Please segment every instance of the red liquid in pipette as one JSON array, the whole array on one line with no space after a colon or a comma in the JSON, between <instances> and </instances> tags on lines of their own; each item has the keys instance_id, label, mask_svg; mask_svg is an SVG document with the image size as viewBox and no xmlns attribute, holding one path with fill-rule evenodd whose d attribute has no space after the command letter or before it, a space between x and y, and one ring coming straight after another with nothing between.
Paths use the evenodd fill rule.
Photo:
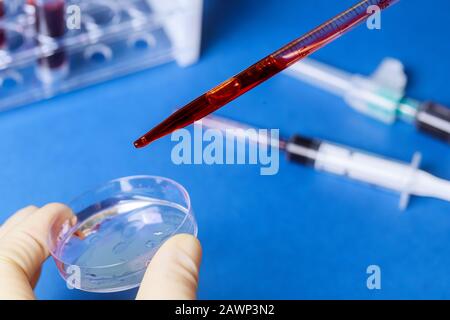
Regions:
<instances>
[{"instance_id":1,"label":"red liquid in pipette","mask_svg":"<svg viewBox=\"0 0 450 320\"><path fill-rule=\"evenodd\" d=\"M141 148L160 138L197 121L220 108L287 68L294 63L311 54L348 31L353 27L366 20L374 12L368 9L371 5L376 5L383 10L399 0L364 0L300 38L294 41L233 77L201 96L173 114L134 143L135 148Z\"/></svg>"}]
</instances>

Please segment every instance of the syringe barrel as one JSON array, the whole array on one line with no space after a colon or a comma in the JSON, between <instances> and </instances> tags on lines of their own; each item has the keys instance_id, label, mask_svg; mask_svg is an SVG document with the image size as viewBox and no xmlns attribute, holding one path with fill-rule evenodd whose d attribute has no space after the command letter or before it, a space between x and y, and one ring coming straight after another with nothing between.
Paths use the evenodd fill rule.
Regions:
<instances>
[{"instance_id":1,"label":"syringe barrel","mask_svg":"<svg viewBox=\"0 0 450 320\"><path fill-rule=\"evenodd\" d=\"M391 160L381 157L328 142L296 136L286 145L286 151L288 155L288 159L300 163L312 166L317 170L332 173L337 175L346 176L351 179L356 180L380 187L400 192L407 190L412 180L412 176L416 170L408 164Z\"/></svg>"},{"instance_id":2,"label":"syringe barrel","mask_svg":"<svg viewBox=\"0 0 450 320\"><path fill-rule=\"evenodd\" d=\"M314 86L316 86L341 97L345 97L345 96L352 86L352 74L342 71L338 69L313 60L308 58L306 58L289 67L285 73L291 76L299 79Z\"/></svg>"},{"instance_id":3,"label":"syringe barrel","mask_svg":"<svg viewBox=\"0 0 450 320\"><path fill-rule=\"evenodd\" d=\"M287 159L290 161L298 163L305 165L314 166L318 153L318 151L322 142L321 140L313 139L298 135L294 135L289 141L286 145L285 148Z\"/></svg>"},{"instance_id":4,"label":"syringe barrel","mask_svg":"<svg viewBox=\"0 0 450 320\"><path fill-rule=\"evenodd\" d=\"M450 108L431 102L427 102L422 105L418 112L416 116L416 124L419 130L423 131L445 141L445 142L450 143Z\"/></svg>"},{"instance_id":5,"label":"syringe barrel","mask_svg":"<svg viewBox=\"0 0 450 320\"><path fill-rule=\"evenodd\" d=\"M359 112L386 123L391 124L400 116L404 119L408 121L415 116L415 110L413 106L402 103L404 96L403 90L396 90L380 83L372 78L367 77L356 74L352 74L310 59L304 59L290 67L285 73L312 85L323 89L343 98L347 104Z\"/></svg>"}]
</instances>

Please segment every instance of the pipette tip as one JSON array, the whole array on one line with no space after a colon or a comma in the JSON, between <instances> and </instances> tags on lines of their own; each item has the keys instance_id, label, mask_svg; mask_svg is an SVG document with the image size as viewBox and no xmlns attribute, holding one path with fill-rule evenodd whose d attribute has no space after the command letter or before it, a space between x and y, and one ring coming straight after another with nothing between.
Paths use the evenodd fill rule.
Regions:
<instances>
[{"instance_id":1,"label":"pipette tip","mask_svg":"<svg viewBox=\"0 0 450 320\"><path fill-rule=\"evenodd\" d=\"M151 130L142 136L137 140L133 143L136 148L143 148L147 146L156 140L169 134L179 128L180 127L174 126L170 123L172 122L167 120L162 123ZM169 117L170 121L171 117ZM169 122L169 124L166 123Z\"/></svg>"},{"instance_id":2,"label":"pipette tip","mask_svg":"<svg viewBox=\"0 0 450 320\"><path fill-rule=\"evenodd\" d=\"M135 148L143 148L150 144L153 140L148 140L146 136L144 136L140 138L133 143Z\"/></svg>"}]
</instances>

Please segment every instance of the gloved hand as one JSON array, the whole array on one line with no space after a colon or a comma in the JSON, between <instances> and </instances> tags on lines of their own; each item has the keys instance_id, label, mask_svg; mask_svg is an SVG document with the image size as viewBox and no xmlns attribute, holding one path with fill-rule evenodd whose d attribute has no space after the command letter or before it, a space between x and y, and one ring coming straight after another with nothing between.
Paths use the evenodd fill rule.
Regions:
<instances>
[{"instance_id":1,"label":"gloved hand","mask_svg":"<svg viewBox=\"0 0 450 320\"><path fill-rule=\"evenodd\" d=\"M56 217L71 217L74 213L64 205L55 203L39 208L32 206L27 207L17 212L0 227L0 300L36 299L33 290L39 278L42 264L49 257L49 251L47 245L47 237L50 225ZM199 241L191 235L178 235L165 242L155 255L149 265L137 295L137 299L195 299L198 282L198 275L201 258L201 247Z\"/></svg>"}]
</instances>

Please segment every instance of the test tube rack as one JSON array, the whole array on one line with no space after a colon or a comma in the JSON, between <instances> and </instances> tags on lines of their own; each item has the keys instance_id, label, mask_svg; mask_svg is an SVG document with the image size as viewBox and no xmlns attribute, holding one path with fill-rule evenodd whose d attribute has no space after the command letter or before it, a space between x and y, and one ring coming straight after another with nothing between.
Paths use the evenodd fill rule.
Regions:
<instances>
[{"instance_id":1,"label":"test tube rack","mask_svg":"<svg viewBox=\"0 0 450 320\"><path fill-rule=\"evenodd\" d=\"M165 63L176 61L181 68L196 62L199 58L201 34L202 0L48 0L0 0L4 14L0 13L0 111L56 96L56 95L102 82ZM38 26L46 23L38 20L51 19L38 5L60 1L65 11L61 15L64 20L64 34L60 37L50 37L51 31L43 35ZM65 61L62 68L49 67L50 63L59 53ZM47 23L44 28L52 27Z\"/></svg>"}]
</instances>

